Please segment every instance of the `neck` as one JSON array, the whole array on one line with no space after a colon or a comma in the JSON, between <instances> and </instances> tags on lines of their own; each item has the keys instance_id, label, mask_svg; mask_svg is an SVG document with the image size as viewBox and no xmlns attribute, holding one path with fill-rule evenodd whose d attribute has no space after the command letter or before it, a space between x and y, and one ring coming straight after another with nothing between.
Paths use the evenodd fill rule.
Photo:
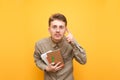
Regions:
<instances>
[{"instance_id":1,"label":"neck","mask_svg":"<svg viewBox=\"0 0 120 80\"><path fill-rule=\"evenodd\" d=\"M51 39L52 41L57 44L61 42L62 40L63 39L59 40L56 40L52 38Z\"/></svg>"}]
</instances>

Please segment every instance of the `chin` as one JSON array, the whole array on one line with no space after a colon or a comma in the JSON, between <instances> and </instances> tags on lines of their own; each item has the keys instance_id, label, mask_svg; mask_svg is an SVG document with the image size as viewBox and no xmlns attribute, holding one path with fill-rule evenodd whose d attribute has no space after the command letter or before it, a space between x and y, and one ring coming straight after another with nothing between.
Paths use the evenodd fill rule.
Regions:
<instances>
[{"instance_id":1,"label":"chin","mask_svg":"<svg viewBox=\"0 0 120 80\"><path fill-rule=\"evenodd\" d=\"M62 39L55 39L56 41L60 41Z\"/></svg>"},{"instance_id":2,"label":"chin","mask_svg":"<svg viewBox=\"0 0 120 80\"><path fill-rule=\"evenodd\" d=\"M59 42L59 40L60 42L62 38L55 38L55 40Z\"/></svg>"}]
</instances>

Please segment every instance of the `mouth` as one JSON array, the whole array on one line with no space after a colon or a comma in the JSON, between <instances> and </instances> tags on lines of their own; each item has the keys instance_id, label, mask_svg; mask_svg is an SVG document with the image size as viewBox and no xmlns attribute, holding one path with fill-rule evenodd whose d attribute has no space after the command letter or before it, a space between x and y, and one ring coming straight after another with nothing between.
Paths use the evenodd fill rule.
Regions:
<instances>
[{"instance_id":1,"label":"mouth","mask_svg":"<svg viewBox=\"0 0 120 80\"><path fill-rule=\"evenodd\" d=\"M60 37L62 35L60 34L55 34L55 37Z\"/></svg>"}]
</instances>

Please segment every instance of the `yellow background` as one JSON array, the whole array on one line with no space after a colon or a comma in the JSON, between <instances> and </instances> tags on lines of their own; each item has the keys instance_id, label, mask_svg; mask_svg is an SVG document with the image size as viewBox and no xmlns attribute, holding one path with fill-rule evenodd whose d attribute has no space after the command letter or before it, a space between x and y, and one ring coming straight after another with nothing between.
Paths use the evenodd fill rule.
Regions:
<instances>
[{"instance_id":1,"label":"yellow background","mask_svg":"<svg viewBox=\"0 0 120 80\"><path fill-rule=\"evenodd\" d=\"M87 53L87 64L85 65L81 65L74 61L74 72L75 80L120 80L120 1L118 0L0 0L0 80L43 80L43 72L40 70L35 66L33 57L34 47L35 42L45 37L49 36L48 30L48 19L51 14L58 12L62 13L67 17L68 21L68 27L73 34L76 39L85 49Z\"/></svg>"}]
</instances>

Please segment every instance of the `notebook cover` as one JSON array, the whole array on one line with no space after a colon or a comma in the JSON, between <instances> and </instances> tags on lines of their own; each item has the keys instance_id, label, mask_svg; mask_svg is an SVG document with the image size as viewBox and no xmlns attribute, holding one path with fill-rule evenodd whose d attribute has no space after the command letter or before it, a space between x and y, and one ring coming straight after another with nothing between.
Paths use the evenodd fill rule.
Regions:
<instances>
[{"instance_id":1,"label":"notebook cover","mask_svg":"<svg viewBox=\"0 0 120 80\"><path fill-rule=\"evenodd\" d=\"M49 63L54 63L52 62L56 63L61 62L61 64L59 64L64 66L64 62L62 56L60 52L60 50L56 50L47 54L47 59Z\"/></svg>"}]
</instances>

